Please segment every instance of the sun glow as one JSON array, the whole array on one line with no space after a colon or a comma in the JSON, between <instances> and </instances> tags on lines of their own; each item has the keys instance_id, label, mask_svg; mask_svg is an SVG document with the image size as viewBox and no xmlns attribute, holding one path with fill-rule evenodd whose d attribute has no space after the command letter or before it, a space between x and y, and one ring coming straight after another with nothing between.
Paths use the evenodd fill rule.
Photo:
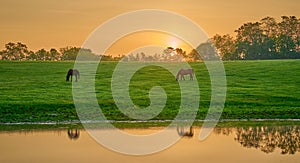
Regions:
<instances>
[{"instance_id":1,"label":"sun glow","mask_svg":"<svg viewBox=\"0 0 300 163\"><path fill-rule=\"evenodd\" d=\"M171 37L170 44L169 42L170 47L177 48L178 46L179 40L173 37L172 39Z\"/></svg>"},{"instance_id":2,"label":"sun glow","mask_svg":"<svg viewBox=\"0 0 300 163\"><path fill-rule=\"evenodd\" d=\"M145 31L141 32L138 32L130 34L119 39L106 50L106 54L113 55L113 56L122 55L126 55L135 49L139 49L139 48L151 45L152 46L153 45L166 48L171 47L175 49L180 48L188 53L192 50L192 48L189 44L182 40L172 35L166 33L155 31ZM162 53L163 52L158 50L160 49L153 49L157 51L152 51L153 54L157 53L158 54Z\"/></svg>"}]
</instances>

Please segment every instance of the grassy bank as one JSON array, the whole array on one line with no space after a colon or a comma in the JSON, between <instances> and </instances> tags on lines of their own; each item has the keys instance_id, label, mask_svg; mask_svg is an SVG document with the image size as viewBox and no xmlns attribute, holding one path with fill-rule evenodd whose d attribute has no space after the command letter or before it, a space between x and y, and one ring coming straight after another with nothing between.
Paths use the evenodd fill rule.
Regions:
<instances>
[{"instance_id":1,"label":"grassy bank","mask_svg":"<svg viewBox=\"0 0 300 163\"><path fill-rule=\"evenodd\" d=\"M273 61L240 61L224 62L227 80L227 93L225 106L221 119L285 119L289 118L296 119L300 119L300 60L275 60ZM77 114L73 103L72 92L72 84L69 82L65 82L65 78L67 70L73 67L73 62L8 62L0 61L0 122L34 122L61 121L78 120ZM169 120L174 118L178 113L180 102L180 91L177 83L169 72L159 67L149 66L138 71L132 78L129 86L131 98L135 105L141 108L147 107L150 103L148 96L149 90L154 86L160 85L164 88L168 96L165 108L160 114L153 118L155 120ZM113 101L110 87L112 74L117 62L102 62L97 71L95 88L98 101L101 108L106 117L111 120L134 120L121 113ZM204 63L190 63L195 71L200 90L200 104L197 116L197 119L204 119L206 115L210 102L210 79ZM153 72L159 72L158 75L153 75ZM178 63L170 63L177 67ZM188 81L179 81L182 82L190 82Z\"/></svg>"},{"instance_id":2,"label":"grassy bank","mask_svg":"<svg viewBox=\"0 0 300 163\"><path fill-rule=\"evenodd\" d=\"M84 129L83 125L79 123L60 123L56 124L0 124L0 131L20 131L45 130L49 130L54 129L52 130L80 129ZM214 127L219 128L226 128L247 127L255 127L262 126L266 127L277 126L298 126L300 125L300 121L233 121L229 122L220 122ZM120 129L125 128L141 128L145 129L146 128L161 127L165 127L169 126L169 122L137 122L133 123L129 122L114 122L116 123L112 123L115 127ZM200 127L204 124L203 123L198 121L193 123L194 128L195 127ZM101 124L98 124L94 127L98 129L101 128ZM170 126L173 127L177 127L175 126Z\"/></svg>"}]
</instances>

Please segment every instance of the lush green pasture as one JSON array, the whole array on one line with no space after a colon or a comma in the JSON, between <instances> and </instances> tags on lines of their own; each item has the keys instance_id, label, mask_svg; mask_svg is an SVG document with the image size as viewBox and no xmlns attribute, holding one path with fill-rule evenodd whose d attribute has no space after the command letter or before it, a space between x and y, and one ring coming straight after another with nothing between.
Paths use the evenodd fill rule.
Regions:
<instances>
[{"instance_id":1,"label":"lush green pasture","mask_svg":"<svg viewBox=\"0 0 300 163\"><path fill-rule=\"evenodd\" d=\"M276 60L272 61L240 61L224 62L227 80L227 93L225 107L221 119L271 119L275 118L284 119L292 118L300 119L300 60ZM68 69L73 67L73 62L8 62L0 61L0 122L37 122L78 120L77 114L73 103L72 92L72 83L64 81ZM180 104L180 90L178 84L170 73L162 68L155 66L148 66L136 72L131 81L129 86L130 90L129 94L136 107L142 109L150 105L150 100L148 94L150 89L154 86L161 86L165 91L168 96L166 104L162 112L152 119L157 120L168 120L172 119L177 115ZM112 73L117 63L115 62L102 62L97 71L95 87L97 99L102 110L108 119L113 120L133 120L119 111L112 97L111 88L111 81ZM197 119L204 119L206 115L210 102L210 79L204 63L191 63L197 78L200 90L200 102ZM179 69L180 65L177 63L169 63L173 66ZM180 81L188 84L188 81Z\"/></svg>"}]
</instances>

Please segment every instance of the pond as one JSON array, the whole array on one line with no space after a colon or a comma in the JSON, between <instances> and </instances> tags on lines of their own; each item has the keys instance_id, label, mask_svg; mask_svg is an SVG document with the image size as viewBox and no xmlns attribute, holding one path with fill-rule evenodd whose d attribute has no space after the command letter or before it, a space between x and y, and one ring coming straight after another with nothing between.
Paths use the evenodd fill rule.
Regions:
<instances>
[{"instance_id":1,"label":"pond","mask_svg":"<svg viewBox=\"0 0 300 163\"><path fill-rule=\"evenodd\" d=\"M198 138L200 127L185 128L179 130L175 128L182 137L178 142L165 150L153 154L141 156L136 156L121 154L110 150L97 143L85 130L79 129L36 130L0 131L0 162L125 162L133 163L138 162L148 163L157 162L223 162L286 162L300 162L300 126L291 126L283 126L229 127L219 127L215 128L208 138L203 141L199 141ZM122 130L129 133L142 134L157 132L162 127L151 127L149 128L127 128Z\"/></svg>"}]
</instances>

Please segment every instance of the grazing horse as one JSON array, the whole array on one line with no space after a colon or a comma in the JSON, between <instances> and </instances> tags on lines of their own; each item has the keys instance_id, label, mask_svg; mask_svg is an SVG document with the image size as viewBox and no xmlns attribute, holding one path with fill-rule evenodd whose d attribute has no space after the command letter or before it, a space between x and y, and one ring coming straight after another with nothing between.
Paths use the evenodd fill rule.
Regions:
<instances>
[{"instance_id":1,"label":"grazing horse","mask_svg":"<svg viewBox=\"0 0 300 163\"><path fill-rule=\"evenodd\" d=\"M180 69L177 74L176 77L176 81L180 80L179 79L179 75L180 76L181 80L185 80L184 75L188 75L189 73L190 77L190 80L193 80L193 76L194 72L193 69Z\"/></svg>"},{"instance_id":2,"label":"grazing horse","mask_svg":"<svg viewBox=\"0 0 300 163\"><path fill-rule=\"evenodd\" d=\"M69 81L70 76L71 78L71 82L72 80L72 76L74 75L76 79L75 81L76 83L78 78L79 80L80 76L79 71L76 69L72 70L74 69L69 69L69 70L66 77L66 81Z\"/></svg>"}]
</instances>

